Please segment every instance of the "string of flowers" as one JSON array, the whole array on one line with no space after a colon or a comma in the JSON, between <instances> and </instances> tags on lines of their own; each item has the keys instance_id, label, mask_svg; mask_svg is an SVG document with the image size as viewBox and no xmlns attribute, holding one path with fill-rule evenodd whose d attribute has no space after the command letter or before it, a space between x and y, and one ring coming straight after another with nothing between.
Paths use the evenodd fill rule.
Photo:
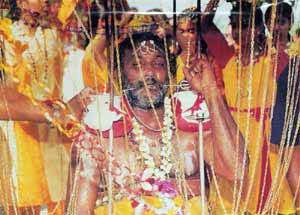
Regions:
<instances>
[{"instance_id":1,"label":"string of flowers","mask_svg":"<svg viewBox=\"0 0 300 215\"><path fill-rule=\"evenodd\" d=\"M171 110L171 102L170 98L166 97L164 101L165 106L164 121L163 119L162 137L161 142L163 146L162 146L160 154L161 160L160 166L156 169L154 159L152 156L151 157L149 144L147 138L144 136L143 131L135 118L133 118L132 122L133 128L132 132L133 132L135 140L139 145L139 150L144 161L145 166L145 171L149 172L151 176L152 176L158 179L165 180L169 174L172 168L172 162L170 158L172 153L172 147L171 142L173 134L173 127L174 129L173 120L173 114Z\"/></svg>"},{"instance_id":2,"label":"string of flowers","mask_svg":"<svg viewBox=\"0 0 300 215\"><path fill-rule=\"evenodd\" d=\"M172 139L174 126L173 123L173 114L171 106L171 98L166 97L164 101L165 111L164 115L162 133L162 137L161 141L162 147L160 153L160 158L161 158L159 167L156 167L154 159L151 155L148 140L144 135L143 131L135 118L134 118L132 122L133 128L133 132L135 140L139 145L139 150L141 154L141 158L143 159L145 167L141 175L140 181L142 191L146 192L146 193L150 192L158 197L162 203L162 207L156 208L149 204L139 195L132 195L130 199L135 210L135 214L142 214L144 210L149 210L157 214L168 214L171 210L175 214L182 214L181 206L179 207L174 203L174 199L177 195L177 191L171 183L166 180L170 174L173 164L171 159L172 151Z\"/></svg>"}]
</instances>

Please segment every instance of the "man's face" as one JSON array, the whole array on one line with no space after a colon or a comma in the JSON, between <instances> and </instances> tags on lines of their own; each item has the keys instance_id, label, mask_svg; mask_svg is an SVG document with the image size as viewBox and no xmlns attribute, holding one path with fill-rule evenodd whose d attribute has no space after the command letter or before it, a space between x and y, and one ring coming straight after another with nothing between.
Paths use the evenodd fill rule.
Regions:
<instances>
[{"instance_id":1,"label":"man's face","mask_svg":"<svg viewBox=\"0 0 300 215\"><path fill-rule=\"evenodd\" d=\"M281 15L277 14L275 21L274 29L273 34L275 40L277 40L279 36L279 39L284 37L285 39L288 34L290 30L291 26L291 20L288 19L288 18ZM270 30L271 23L271 19L270 19L266 21L268 23L266 23L269 30Z\"/></svg>"},{"instance_id":2,"label":"man's face","mask_svg":"<svg viewBox=\"0 0 300 215\"><path fill-rule=\"evenodd\" d=\"M242 29L239 28L239 16L234 16L230 18L230 23L232 27L232 36L235 42L240 46L242 50L248 50L250 49L251 41L251 33L252 25L250 21L251 19L251 17L248 18L250 19L245 19L245 17L242 21ZM261 43L259 35L264 34L262 29L260 29L259 26L255 26L254 33L254 42L259 43ZM241 34L241 44L239 44L239 34Z\"/></svg>"},{"instance_id":3,"label":"man's face","mask_svg":"<svg viewBox=\"0 0 300 215\"><path fill-rule=\"evenodd\" d=\"M162 106L167 89L166 84L168 83L167 68L167 63L165 57L164 51L157 47L152 40L150 41L144 41L136 47L138 60L136 58L132 50L125 50L125 56L123 60L124 64L123 69L123 88L128 99L131 105L137 107L144 109L151 109L151 102L149 98L150 97L152 101L155 108L158 108Z\"/></svg>"},{"instance_id":4,"label":"man's face","mask_svg":"<svg viewBox=\"0 0 300 215\"><path fill-rule=\"evenodd\" d=\"M177 31L180 33L190 41L194 45L195 45L197 34L196 24L192 22L193 21L186 19L186 20L184 19L180 21L179 22L177 26Z\"/></svg>"},{"instance_id":5,"label":"man's face","mask_svg":"<svg viewBox=\"0 0 300 215\"><path fill-rule=\"evenodd\" d=\"M22 9L23 9L33 12L31 13L36 13L42 15L47 15L49 13L50 7L49 0L19 0L18 6Z\"/></svg>"},{"instance_id":6,"label":"man's face","mask_svg":"<svg viewBox=\"0 0 300 215\"><path fill-rule=\"evenodd\" d=\"M249 25L250 24L245 22L247 21L243 20L242 21L242 29L240 29L239 22L239 16L233 16L232 18L231 16L230 22L232 29L232 36L235 42L241 46L243 46L243 41L246 41L250 35L251 31ZM242 44L239 44L239 37L241 33L242 40ZM249 40L248 42L250 42Z\"/></svg>"}]
</instances>

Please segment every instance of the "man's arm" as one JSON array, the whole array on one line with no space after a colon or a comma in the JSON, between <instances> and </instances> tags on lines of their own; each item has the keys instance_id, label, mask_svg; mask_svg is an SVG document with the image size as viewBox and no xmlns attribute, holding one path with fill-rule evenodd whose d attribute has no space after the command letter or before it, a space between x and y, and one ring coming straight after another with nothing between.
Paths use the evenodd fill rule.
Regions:
<instances>
[{"instance_id":1,"label":"man's arm","mask_svg":"<svg viewBox=\"0 0 300 215\"><path fill-rule=\"evenodd\" d=\"M30 98L20 93L13 88L2 86L0 84L0 92L1 96L0 101L0 120L26 121L38 122L43 123L48 121L45 116L45 110L50 116L54 116L54 110L42 102L40 101L34 101L39 104L33 104ZM89 88L85 88L78 94L68 101L66 105L70 110L71 113L79 119L81 119L83 112L87 105L92 102L92 98L90 97L95 91ZM61 116L63 122L63 117L64 117L62 112Z\"/></svg>"},{"instance_id":2,"label":"man's arm","mask_svg":"<svg viewBox=\"0 0 300 215\"><path fill-rule=\"evenodd\" d=\"M43 122L47 122L47 120L44 115L40 108L36 105L33 105L30 99L24 95L18 92L14 89L8 87L0 86L0 92L1 96L0 103L0 119L3 120L24 121Z\"/></svg>"},{"instance_id":3,"label":"man's arm","mask_svg":"<svg viewBox=\"0 0 300 215\"><path fill-rule=\"evenodd\" d=\"M103 70L105 70L107 65L107 59L105 51L107 44L105 27L104 20L100 20L99 24L96 37L93 39L90 45L92 46L91 48L92 54L99 67ZM126 14L126 13L122 15L122 18L119 23L118 28L121 29L127 25L131 20L134 16L131 14ZM119 40L122 40L122 38L127 35L125 33L124 35L122 31L120 36L119 34ZM111 37L111 35L108 36Z\"/></svg>"},{"instance_id":4,"label":"man's arm","mask_svg":"<svg viewBox=\"0 0 300 215\"><path fill-rule=\"evenodd\" d=\"M241 134L229 111L224 99L220 92L218 88L208 88L202 92L204 95L209 109L212 129L212 134L213 156L214 158L213 163L215 170L225 177L230 180L234 180L234 177L236 173L239 179L241 179L242 175L244 152L245 149L244 144L244 139ZM247 162L244 168L244 177L248 169ZM246 156L246 161L248 159Z\"/></svg>"},{"instance_id":5,"label":"man's arm","mask_svg":"<svg viewBox=\"0 0 300 215\"><path fill-rule=\"evenodd\" d=\"M210 157L206 157L209 164L213 166L216 171L230 180L234 180L235 174L237 174L238 179L242 179L242 173L245 147L244 144L244 139L241 134L228 109L225 101L218 87L212 66L204 55L202 59L197 61L191 68L185 68L184 71L187 80L195 91L204 95L209 110L212 129L211 141L210 145L205 143L205 150ZM244 178L248 168L248 164L246 161L246 165L244 168Z\"/></svg>"},{"instance_id":6,"label":"man's arm","mask_svg":"<svg viewBox=\"0 0 300 215\"><path fill-rule=\"evenodd\" d=\"M95 208L100 180L99 168L97 167L96 162L91 159L87 158L83 159L78 159L77 149L74 147L71 154L71 162L68 180L67 203L66 212L73 211L72 215L80 215L84 214L87 215L94 214L93 212Z\"/></svg>"}]
</instances>

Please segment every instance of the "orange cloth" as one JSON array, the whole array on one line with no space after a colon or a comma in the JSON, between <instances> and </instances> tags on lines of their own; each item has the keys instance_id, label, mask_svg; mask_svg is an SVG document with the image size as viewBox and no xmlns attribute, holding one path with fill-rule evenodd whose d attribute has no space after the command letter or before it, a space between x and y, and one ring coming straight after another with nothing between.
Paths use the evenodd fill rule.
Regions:
<instances>
[{"instance_id":1,"label":"orange cloth","mask_svg":"<svg viewBox=\"0 0 300 215\"><path fill-rule=\"evenodd\" d=\"M50 130L47 124L27 122L13 122L13 124L9 129L6 137L10 154L10 161L11 165L10 170L11 187L11 192L15 191L15 194L10 193L11 196L15 196L15 201L17 207L26 207L35 205L48 204L51 200L58 201L64 198L64 189L62 185L67 177L66 171L62 170L62 166L67 166L68 162L63 163L65 160L62 148L52 149L60 146L57 143L61 142L60 137L55 129ZM21 52L10 43L6 41L5 45L4 54L7 64L10 66L10 70L6 72L8 80L17 80L12 86L16 88L19 92L39 100L61 98L61 87L63 67L62 48L57 32L52 29L44 29L38 28L32 37L29 36L29 28L20 21L12 24L12 37L22 45L28 47ZM43 54L47 51L47 57ZM14 202L8 201L9 205ZM53 172L58 173L53 176Z\"/></svg>"},{"instance_id":2,"label":"orange cloth","mask_svg":"<svg viewBox=\"0 0 300 215\"><path fill-rule=\"evenodd\" d=\"M84 59L83 57L82 70L82 75L85 88L86 87L90 87L98 89L100 92L104 92L107 90L108 86L108 76L107 65L99 65L96 61L94 55L94 53L98 50L95 50L94 43L95 45L95 40L97 40L97 36L88 46L86 49Z\"/></svg>"},{"instance_id":3,"label":"orange cloth","mask_svg":"<svg viewBox=\"0 0 300 215\"><path fill-rule=\"evenodd\" d=\"M70 17L74 10L78 2L78 0L62 0L60 10L59 8L58 17L59 21L65 26L67 19Z\"/></svg>"}]
</instances>

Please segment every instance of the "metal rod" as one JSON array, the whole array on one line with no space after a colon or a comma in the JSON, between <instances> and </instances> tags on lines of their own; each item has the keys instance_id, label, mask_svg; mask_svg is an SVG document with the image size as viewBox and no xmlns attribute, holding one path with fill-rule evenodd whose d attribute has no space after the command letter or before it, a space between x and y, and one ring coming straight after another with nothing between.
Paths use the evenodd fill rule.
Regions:
<instances>
[{"instance_id":1,"label":"metal rod","mask_svg":"<svg viewBox=\"0 0 300 215\"><path fill-rule=\"evenodd\" d=\"M114 104L114 79L113 81L114 73L114 53L115 43L114 41L118 38L115 38L115 17L113 13L112 13L110 17L111 21L110 30L110 40L111 38L110 47L110 56L109 54L110 62L110 71L109 69L110 75L110 96L110 108L112 111ZM114 12L115 10L115 0L111 0L110 10Z\"/></svg>"},{"instance_id":2,"label":"metal rod","mask_svg":"<svg viewBox=\"0 0 300 215\"><path fill-rule=\"evenodd\" d=\"M176 0L173 0L173 29L174 41L176 41L176 38L177 24L176 9Z\"/></svg>"},{"instance_id":3,"label":"metal rod","mask_svg":"<svg viewBox=\"0 0 300 215\"><path fill-rule=\"evenodd\" d=\"M205 185L205 174L204 159L204 155L203 138L203 130L202 119L199 119L198 122L199 122L199 126L198 130L199 134L199 159L200 177L200 182L201 200L201 214L204 215L206 214L206 202Z\"/></svg>"},{"instance_id":4,"label":"metal rod","mask_svg":"<svg viewBox=\"0 0 300 215\"><path fill-rule=\"evenodd\" d=\"M113 28L113 17L112 13L107 14L109 15L104 16L105 22L106 45L107 57L107 68L110 75L112 74L111 61L112 61L111 56L111 50L114 50L110 47L113 45L113 41L112 43L111 40L110 36L114 36L113 35L111 31ZM112 189L113 185L112 176L112 157L110 156L109 155L108 170L108 215L112 215L113 213L113 204ZM109 131L109 151L110 155L112 155L113 147L113 130L112 127ZM113 104L113 100L112 83L113 81L111 77L108 84L110 87L110 108L112 108ZM108 7L108 1L104 1L104 7L105 11L112 11L112 0L110 2L110 7ZM112 77L114 76L109 76Z\"/></svg>"},{"instance_id":5,"label":"metal rod","mask_svg":"<svg viewBox=\"0 0 300 215\"><path fill-rule=\"evenodd\" d=\"M201 56L201 38L202 40L201 31L201 0L197 0L197 10L196 8L197 12L197 33L196 50L197 56L200 60Z\"/></svg>"}]
</instances>

